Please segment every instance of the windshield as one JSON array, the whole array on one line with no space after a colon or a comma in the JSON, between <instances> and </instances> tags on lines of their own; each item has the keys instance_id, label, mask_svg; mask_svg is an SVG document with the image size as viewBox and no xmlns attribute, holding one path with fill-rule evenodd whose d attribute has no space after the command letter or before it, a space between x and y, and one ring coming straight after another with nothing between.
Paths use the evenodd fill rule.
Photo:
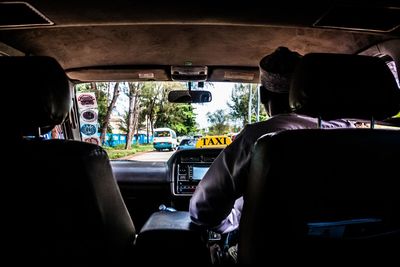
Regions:
<instances>
[{"instance_id":1,"label":"windshield","mask_svg":"<svg viewBox=\"0 0 400 267\"><path fill-rule=\"evenodd\" d=\"M199 137L210 136L232 136L238 133L247 123L264 120L268 117L264 108L258 100L258 84L251 84L224 82L205 83L201 84L191 83L190 88L194 90L209 90L212 94L212 102L196 104L180 103L171 103L166 99L170 90L187 90L189 86L188 82L94 82L77 84L75 88L79 110L80 128L83 140L101 144L107 151L111 160L162 161L167 161L172 154L182 146L186 148L195 148L196 141Z\"/></svg>"},{"instance_id":2,"label":"windshield","mask_svg":"<svg viewBox=\"0 0 400 267\"><path fill-rule=\"evenodd\" d=\"M195 141L193 140L187 139L185 139L181 141L180 144L181 146L188 145L194 145L195 143Z\"/></svg>"},{"instance_id":3,"label":"windshield","mask_svg":"<svg viewBox=\"0 0 400 267\"><path fill-rule=\"evenodd\" d=\"M171 136L170 133L171 132L165 131L158 131L154 132L154 137L169 137Z\"/></svg>"}]
</instances>

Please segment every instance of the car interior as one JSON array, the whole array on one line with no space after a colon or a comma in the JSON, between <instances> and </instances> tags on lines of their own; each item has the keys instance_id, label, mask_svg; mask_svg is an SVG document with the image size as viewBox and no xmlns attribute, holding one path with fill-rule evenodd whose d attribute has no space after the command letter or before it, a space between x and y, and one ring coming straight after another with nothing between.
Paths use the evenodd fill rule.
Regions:
<instances>
[{"instance_id":1,"label":"car interior","mask_svg":"<svg viewBox=\"0 0 400 267\"><path fill-rule=\"evenodd\" d=\"M239 230L237 263L262 263L291 260L294 256L307 262L320 255L324 264L333 258L367 260L374 257L384 259L397 256L393 243L399 240L399 182L396 175L400 148L399 116L400 108L400 3L396 1L305 1L293 3L286 0L271 2L249 1L238 3L224 1L193 3L116 0L110 2L90 1L0 0L0 73L7 132L6 146L11 148L3 164L9 171L8 177L10 199L3 215L8 224L9 242L5 253L15 265L29 264L79 266L109 265L126 266L139 263L184 264L226 264L226 255L215 247L224 246L226 236L192 223L188 211L189 201L201 178L224 148L189 148L175 151L166 162L112 160L101 146L84 142L80 133L76 86L83 83L108 81L161 82L175 81L245 83L260 84L259 60L282 45L303 55L291 81L289 100L293 112L324 120L345 118L368 123L369 129L321 129L282 131L262 136L254 145ZM188 101L185 92L179 92L170 102L209 102L214 100L208 92L199 90L188 93L192 100ZM43 135L60 124L64 131L64 140L43 140Z\"/></svg>"}]
</instances>

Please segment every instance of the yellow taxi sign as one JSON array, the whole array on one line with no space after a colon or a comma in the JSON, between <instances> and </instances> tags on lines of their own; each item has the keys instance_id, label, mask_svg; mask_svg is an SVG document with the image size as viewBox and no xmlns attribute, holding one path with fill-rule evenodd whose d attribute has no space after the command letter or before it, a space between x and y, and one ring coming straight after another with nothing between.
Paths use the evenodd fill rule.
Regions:
<instances>
[{"instance_id":1,"label":"yellow taxi sign","mask_svg":"<svg viewBox=\"0 0 400 267\"><path fill-rule=\"evenodd\" d=\"M232 143L231 137L222 135L220 136L207 136L199 138L196 143L196 148L223 148Z\"/></svg>"}]
</instances>

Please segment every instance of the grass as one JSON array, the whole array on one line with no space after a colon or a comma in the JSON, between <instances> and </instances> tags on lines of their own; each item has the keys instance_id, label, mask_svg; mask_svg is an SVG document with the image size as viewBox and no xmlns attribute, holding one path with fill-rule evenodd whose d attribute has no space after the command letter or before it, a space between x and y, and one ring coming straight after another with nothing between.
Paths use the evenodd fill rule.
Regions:
<instances>
[{"instance_id":1,"label":"grass","mask_svg":"<svg viewBox=\"0 0 400 267\"><path fill-rule=\"evenodd\" d=\"M140 152L148 151L152 151L154 149L152 144L147 144L143 145L132 145L131 149L130 150L126 150L124 149L124 145L119 145L115 147L103 147L107 152L110 159L119 159Z\"/></svg>"}]
</instances>

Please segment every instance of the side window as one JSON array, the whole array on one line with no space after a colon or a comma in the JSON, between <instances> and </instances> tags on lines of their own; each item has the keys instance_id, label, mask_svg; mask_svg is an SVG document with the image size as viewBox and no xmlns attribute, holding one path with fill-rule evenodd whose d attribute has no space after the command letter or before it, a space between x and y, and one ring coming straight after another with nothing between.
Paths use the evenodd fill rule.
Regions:
<instances>
[{"instance_id":1,"label":"side window","mask_svg":"<svg viewBox=\"0 0 400 267\"><path fill-rule=\"evenodd\" d=\"M387 66L388 66L392 73L395 78L398 87L400 88L399 74L398 70L396 66L396 62L388 55L386 55L381 58L384 59ZM400 116L400 111L398 114L386 120L390 125L377 125L374 127L379 128L387 128L391 129L400 130L400 126L399 122Z\"/></svg>"},{"instance_id":2,"label":"side window","mask_svg":"<svg viewBox=\"0 0 400 267\"><path fill-rule=\"evenodd\" d=\"M386 63L389 68L392 72L396 80L398 87L400 88L399 74L397 70L395 62L392 60L388 61L386 61Z\"/></svg>"},{"instance_id":3,"label":"side window","mask_svg":"<svg viewBox=\"0 0 400 267\"><path fill-rule=\"evenodd\" d=\"M396 66L396 63L391 56L384 54L380 54L382 55L378 55L386 64L391 71L393 75L394 76L398 86L400 88L399 74L398 70Z\"/></svg>"},{"instance_id":4,"label":"side window","mask_svg":"<svg viewBox=\"0 0 400 267\"><path fill-rule=\"evenodd\" d=\"M176 133L174 132L172 132L172 138L176 139L174 138L176 138Z\"/></svg>"}]
</instances>

